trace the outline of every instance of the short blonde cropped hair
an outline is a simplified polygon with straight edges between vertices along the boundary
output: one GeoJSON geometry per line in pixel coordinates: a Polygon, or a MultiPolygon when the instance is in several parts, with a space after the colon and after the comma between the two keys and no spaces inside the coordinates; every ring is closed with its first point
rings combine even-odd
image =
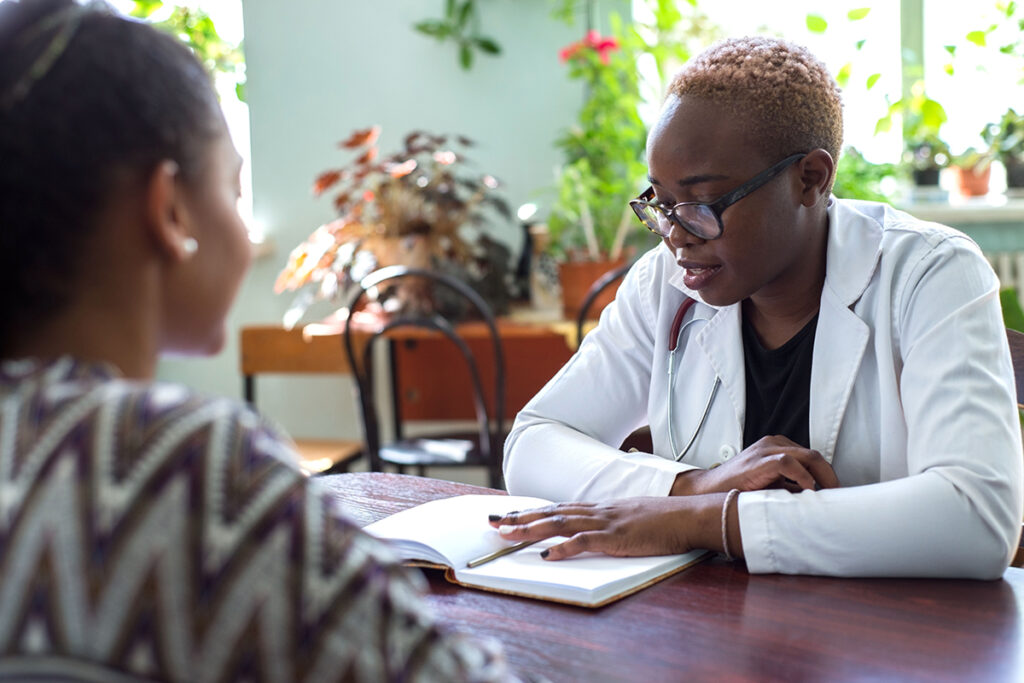
{"type": "Polygon", "coordinates": [[[725,40],[714,45],[687,63],[675,76],[668,91],[672,95],[701,97],[726,106],[745,117],[750,122],[753,141],[770,160],[779,160],[790,154],[822,148],[837,162],[841,151],[843,130],[841,91],[825,66],[804,47],[777,38],[763,37],[746,37],[725,40]]]}

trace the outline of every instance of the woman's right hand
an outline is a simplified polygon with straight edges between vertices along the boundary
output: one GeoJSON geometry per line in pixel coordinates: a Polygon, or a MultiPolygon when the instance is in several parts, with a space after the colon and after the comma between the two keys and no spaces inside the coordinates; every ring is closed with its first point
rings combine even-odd
{"type": "Polygon", "coordinates": [[[834,488],[840,485],[833,469],[818,451],[802,447],[784,436],[765,436],[731,459],[712,469],[697,469],[679,473],[669,495],[693,495],[728,491],[734,489],[749,491],[771,488],[783,488],[795,492],[820,488],[834,488]]]}

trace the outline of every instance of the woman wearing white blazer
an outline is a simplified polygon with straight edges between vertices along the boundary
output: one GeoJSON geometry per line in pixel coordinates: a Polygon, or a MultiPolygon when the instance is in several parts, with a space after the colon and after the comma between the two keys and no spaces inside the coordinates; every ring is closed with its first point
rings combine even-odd
{"type": "Polygon", "coordinates": [[[587,549],[617,554],[660,554],[702,547],[745,558],[750,571],[838,575],[998,577],[1011,559],[1022,523],[1021,441],[1011,364],[999,306],[997,278],[973,242],[957,232],[874,203],[836,200],[830,194],[842,128],[838,90],[822,65],[801,48],[774,39],[731,40],[712,48],[680,72],[647,145],[652,189],[634,203],[642,219],[666,240],[632,267],[616,298],[572,360],[521,412],[507,441],[505,471],[509,492],[577,503],[491,520],[508,539],[570,536],[545,556],[555,561],[587,549]],[[616,445],[644,423],[651,426],[654,453],[621,453],[616,445]],[[778,354],[789,365],[751,368],[755,356],[774,364],[778,354]]]}

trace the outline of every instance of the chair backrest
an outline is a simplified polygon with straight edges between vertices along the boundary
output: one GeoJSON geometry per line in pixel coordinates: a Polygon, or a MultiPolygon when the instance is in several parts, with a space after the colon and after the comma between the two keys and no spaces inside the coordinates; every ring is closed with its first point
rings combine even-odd
{"type": "Polygon", "coordinates": [[[279,326],[268,325],[244,326],[239,334],[240,367],[244,382],[243,389],[245,400],[254,405],[256,392],[255,381],[257,376],[263,374],[349,374],[349,368],[343,352],[335,339],[328,337],[304,337],[302,329],[287,330],[279,326]]]}
{"type": "MultiPolygon", "coordinates": [[[[470,373],[481,453],[492,472],[500,471],[500,440],[504,432],[503,419],[505,408],[505,367],[503,346],[493,312],[480,295],[467,284],[448,275],[434,271],[402,266],[391,266],[375,271],[358,283],[348,303],[348,311],[355,311],[368,290],[409,278],[421,278],[447,288],[461,297],[471,305],[489,330],[494,361],[493,412],[489,409],[478,363],[468,345],[458,334],[452,322],[439,314],[397,314],[369,334],[369,338],[362,347],[362,358],[358,357],[354,338],[362,332],[352,323],[353,315],[346,321],[343,337],[344,348],[356,385],[371,469],[380,470],[379,450],[381,445],[380,429],[372,370],[372,353],[378,339],[399,328],[410,327],[432,330],[443,335],[458,349],[470,373]]],[[[401,406],[397,396],[392,396],[394,415],[393,428],[397,438],[401,436],[401,406]]],[[[392,372],[400,372],[399,368],[392,367],[392,372]]]]}
{"type": "Polygon", "coordinates": [[[1015,380],[1017,400],[1019,409],[1024,409],[1024,333],[1007,328],[1007,334],[1015,380]]]}
{"type": "Polygon", "coordinates": [[[597,299],[604,291],[628,272],[632,264],[628,264],[607,272],[596,280],[590,287],[585,295],[576,320],[576,343],[577,349],[582,342],[584,325],[589,315],[589,310],[597,299]]]}

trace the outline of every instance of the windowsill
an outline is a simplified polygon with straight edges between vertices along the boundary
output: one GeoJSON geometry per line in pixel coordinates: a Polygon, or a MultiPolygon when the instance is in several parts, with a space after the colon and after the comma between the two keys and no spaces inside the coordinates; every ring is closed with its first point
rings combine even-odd
{"type": "Polygon", "coordinates": [[[964,197],[952,192],[947,199],[931,201],[904,201],[897,204],[899,208],[922,220],[931,221],[947,224],[1016,223],[1024,223],[1024,197],[1015,197],[1009,198],[1005,195],[993,193],[982,197],[964,197]]]}

